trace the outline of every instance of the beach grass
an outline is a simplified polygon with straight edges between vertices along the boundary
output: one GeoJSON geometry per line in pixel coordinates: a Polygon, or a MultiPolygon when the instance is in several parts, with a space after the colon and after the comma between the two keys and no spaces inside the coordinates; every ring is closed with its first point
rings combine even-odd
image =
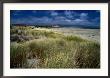
{"type": "Polygon", "coordinates": [[[24,27],[15,27],[10,30],[12,37],[10,48],[10,67],[13,68],[100,68],[100,44],[96,42],[86,40],[76,36],[70,35],[72,36],[68,35],[67,36],[59,32],[55,32],[49,29],[44,28],[43,30],[37,29],[38,28],[24,27]],[[37,62],[37,65],[33,66],[35,67],[29,66],[27,61],[28,59],[32,59],[41,60],[37,62]]]}

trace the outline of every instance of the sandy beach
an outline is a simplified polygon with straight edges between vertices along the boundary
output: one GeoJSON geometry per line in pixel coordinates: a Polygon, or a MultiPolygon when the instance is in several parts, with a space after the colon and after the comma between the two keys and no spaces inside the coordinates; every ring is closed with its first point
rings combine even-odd
{"type": "Polygon", "coordinates": [[[80,36],[82,38],[93,41],[101,43],[100,42],[100,29],[86,29],[80,28],[76,28],[70,27],[72,28],[68,28],[64,27],[66,28],[52,28],[53,31],[60,32],[66,35],[71,35],[80,36]]]}

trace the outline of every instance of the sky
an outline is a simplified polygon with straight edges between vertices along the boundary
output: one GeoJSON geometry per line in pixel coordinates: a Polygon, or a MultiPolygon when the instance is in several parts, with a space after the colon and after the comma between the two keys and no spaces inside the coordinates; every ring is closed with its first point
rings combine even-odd
{"type": "Polygon", "coordinates": [[[100,10],[10,10],[10,23],[13,24],[30,24],[32,25],[39,24],[56,25],[58,24],[63,25],[83,25],[87,26],[85,25],[90,26],[100,26],[100,10]]]}

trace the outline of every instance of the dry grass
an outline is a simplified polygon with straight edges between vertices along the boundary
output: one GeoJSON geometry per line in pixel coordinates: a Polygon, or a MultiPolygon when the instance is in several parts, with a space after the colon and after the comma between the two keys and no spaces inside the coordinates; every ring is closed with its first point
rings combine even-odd
{"type": "MultiPolygon", "coordinates": [[[[37,30],[29,28],[23,29],[22,30],[23,31],[21,34],[24,34],[24,31],[26,32],[25,35],[30,36],[30,35],[33,36],[33,39],[26,41],[25,39],[24,42],[20,41],[21,42],[17,42],[17,39],[15,42],[11,42],[11,48],[10,46],[11,52],[11,68],[33,68],[31,67],[27,67],[27,63],[26,59],[34,59],[32,58],[40,59],[40,61],[36,67],[37,68],[100,68],[100,47],[99,43],[94,42],[82,39],[80,37],[72,36],[64,36],[63,34],[54,32],[52,31],[41,30],[37,30]],[[18,58],[22,60],[20,60],[18,62],[18,58]],[[36,40],[36,36],[38,37],[36,40]]],[[[14,34],[18,35],[18,33],[16,32],[14,32],[10,34],[14,34]]],[[[17,28],[15,29],[20,30],[21,30],[21,29],[17,28]]],[[[13,31],[17,31],[16,30],[13,29],[13,31]]]]}

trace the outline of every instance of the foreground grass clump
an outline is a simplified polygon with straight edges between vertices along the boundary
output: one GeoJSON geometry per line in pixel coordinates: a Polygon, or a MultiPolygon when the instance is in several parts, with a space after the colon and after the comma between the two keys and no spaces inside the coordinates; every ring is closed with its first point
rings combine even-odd
{"type": "Polygon", "coordinates": [[[21,67],[21,68],[25,65],[26,61],[26,50],[27,52],[26,46],[25,46],[21,44],[15,43],[11,43],[10,47],[11,45],[10,50],[10,67],[12,68],[16,68],[21,67]]]}
{"type": "Polygon", "coordinates": [[[36,36],[40,37],[38,39],[34,38],[31,40],[20,43],[12,42],[11,45],[11,67],[14,68],[32,68],[32,67],[25,64],[29,64],[27,62],[28,59],[32,59],[41,60],[39,61],[38,61],[36,66],[33,68],[100,68],[100,47],[99,43],[94,42],[82,39],[80,37],[72,36],[66,36],[62,34],[56,33],[51,31],[37,30],[31,30],[30,28],[31,31],[27,33],[31,33],[34,37],[36,36]],[[22,60],[18,61],[18,58],[22,60]]]}

